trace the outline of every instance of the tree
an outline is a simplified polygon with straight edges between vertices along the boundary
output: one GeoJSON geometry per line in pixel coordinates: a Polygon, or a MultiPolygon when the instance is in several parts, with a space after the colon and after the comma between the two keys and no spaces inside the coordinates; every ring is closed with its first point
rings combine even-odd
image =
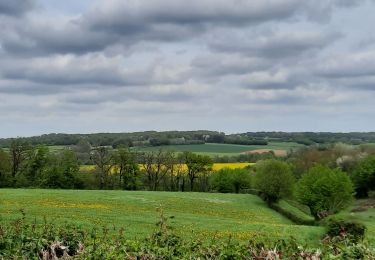
{"type": "Polygon", "coordinates": [[[111,170],[114,166],[113,162],[113,158],[107,147],[101,146],[100,146],[93,149],[92,148],[91,155],[91,159],[94,163],[99,173],[99,189],[103,189],[108,186],[109,182],[109,178],[111,170]]]}
{"type": "Polygon", "coordinates": [[[88,139],[80,139],[78,143],[72,147],[73,151],[75,152],[77,157],[82,163],[87,164],[91,163],[90,156],[90,154],[92,149],[91,144],[86,140],[88,139]]]}
{"type": "Polygon", "coordinates": [[[137,182],[137,175],[139,171],[138,165],[136,161],[136,153],[131,152],[128,148],[124,147],[120,147],[113,155],[115,164],[116,164],[115,169],[119,176],[119,184],[123,189],[130,190],[136,190],[137,182]]]}
{"type": "Polygon", "coordinates": [[[352,183],[350,179],[345,173],[338,169],[331,169],[326,166],[316,165],[303,175],[296,185],[295,194],[296,197],[299,202],[309,207],[311,212],[316,219],[319,219],[324,217],[330,213],[335,213],[349,204],[353,196],[353,192],[354,192],[352,183]]]}
{"type": "Polygon", "coordinates": [[[307,147],[302,149],[297,150],[290,155],[288,160],[293,166],[293,170],[295,175],[298,179],[307,171],[316,164],[319,164],[328,166],[335,167],[337,158],[338,158],[333,150],[325,147],[324,148],[316,146],[307,147]]]}
{"type": "Polygon", "coordinates": [[[211,184],[214,189],[218,191],[223,193],[227,193],[231,192],[238,193],[242,189],[246,189],[250,188],[251,182],[251,174],[252,174],[249,170],[245,169],[234,169],[224,168],[213,174],[211,178],[211,184]]]}
{"type": "Polygon", "coordinates": [[[30,151],[32,147],[31,146],[28,142],[23,139],[19,138],[12,140],[10,146],[11,167],[11,174],[14,179],[18,173],[23,165],[24,161],[27,159],[27,155],[29,151],[30,151]]]}
{"type": "Polygon", "coordinates": [[[358,197],[368,197],[368,192],[375,189],[375,156],[370,156],[360,162],[352,174],[352,179],[355,185],[356,195],[358,197]]]}
{"type": "MultiPolygon", "coordinates": [[[[187,175],[189,179],[190,183],[190,190],[193,191],[194,189],[194,183],[195,179],[199,177],[201,175],[207,179],[207,178],[206,174],[213,169],[212,168],[213,163],[210,157],[192,153],[193,152],[184,152],[182,156],[184,157],[185,163],[187,167],[187,175]]],[[[208,183],[206,183],[206,188],[208,185],[208,183]]]]}
{"type": "Polygon", "coordinates": [[[173,152],[160,149],[161,150],[149,152],[142,153],[140,157],[143,171],[144,171],[146,176],[146,180],[150,190],[156,191],[158,188],[160,183],[167,175],[169,173],[173,170],[174,161],[173,152]]]}
{"type": "Polygon", "coordinates": [[[47,146],[43,145],[38,145],[33,149],[28,152],[27,159],[25,162],[25,166],[21,173],[21,178],[16,181],[21,180],[21,184],[24,185],[36,187],[39,186],[43,173],[47,166],[49,157],[49,150],[47,146]]]}
{"type": "Polygon", "coordinates": [[[10,159],[9,154],[1,149],[0,150],[0,187],[8,186],[9,184],[9,175],[11,168],[10,159]]]}
{"type": "Polygon", "coordinates": [[[289,196],[292,192],[292,189],[295,181],[290,167],[287,163],[276,160],[267,160],[258,162],[256,166],[255,183],[256,188],[261,192],[261,195],[266,202],[271,203],[276,202],[282,198],[289,196]]]}
{"type": "Polygon", "coordinates": [[[46,168],[43,172],[42,179],[40,185],[41,187],[50,188],[61,188],[65,189],[78,188],[83,188],[83,183],[77,178],[77,174],[79,171],[79,164],[76,156],[74,152],[70,150],[65,150],[60,154],[51,154],[49,157],[48,164],[46,168]]]}

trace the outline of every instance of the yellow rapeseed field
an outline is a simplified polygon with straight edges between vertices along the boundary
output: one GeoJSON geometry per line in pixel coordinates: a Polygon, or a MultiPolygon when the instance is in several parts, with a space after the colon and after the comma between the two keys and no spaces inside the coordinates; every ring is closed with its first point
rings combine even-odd
{"type": "MultiPolygon", "coordinates": [[[[213,166],[213,170],[216,171],[226,168],[233,169],[241,169],[246,167],[249,166],[255,165],[255,163],[214,163],[213,166]]],[[[93,165],[82,165],[84,166],[80,166],[80,170],[83,171],[91,171],[95,170],[95,166],[93,165]]],[[[183,170],[187,169],[186,165],[183,165],[183,170]]],[[[138,166],[142,169],[144,167],[141,165],[138,166]]]]}

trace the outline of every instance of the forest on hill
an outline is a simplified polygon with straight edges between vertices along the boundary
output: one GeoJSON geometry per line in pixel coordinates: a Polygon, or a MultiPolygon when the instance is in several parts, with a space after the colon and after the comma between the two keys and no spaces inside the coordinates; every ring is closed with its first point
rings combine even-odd
{"type": "MultiPolygon", "coordinates": [[[[81,140],[85,140],[94,146],[111,146],[114,148],[123,145],[130,147],[140,147],[170,145],[182,145],[193,144],[216,143],[250,145],[266,145],[270,142],[293,142],[305,145],[343,143],[355,145],[369,143],[375,143],[375,132],[360,132],[344,133],[322,132],[250,132],[234,134],[226,134],[222,132],[203,130],[195,131],[166,131],[162,132],[154,131],[150,131],[126,133],[104,133],[82,134],[76,134],[54,133],[21,138],[34,145],[43,144],[50,146],[56,146],[60,145],[64,146],[73,145],[77,145],[81,140]]],[[[9,147],[14,138],[2,138],[0,141],[0,147],[9,147]]]]}

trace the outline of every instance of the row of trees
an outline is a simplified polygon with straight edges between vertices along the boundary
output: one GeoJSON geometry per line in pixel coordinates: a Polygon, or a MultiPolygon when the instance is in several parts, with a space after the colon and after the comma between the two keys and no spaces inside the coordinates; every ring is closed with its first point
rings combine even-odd
{"type": "Polygon", "coordinates": [[[34,187],[57,188],[80,188],[103,189],[119,189],[134,190],[138,189],[180,191],[209,191],[209,177],[212,170],[212,161],[210,157],[187,152],[177,155],[170,151],[159,150],[154,152],[136,153],[123,146],[116,150],[102,146],[90,148],[87,155],[94,166],[95,170],[90,169],[85,171],[80,170],[79,156],[85,153],[85,149],[77,151],[67,149],[60,152],[51,152],[45,145],[32,146],[20,138],[12,142],[9,151],[0,150],[0,187],[34,187]]]}
{"type": "MultiPolygon", "coordinates": [[[[129,147],[136,146],[151,146],[174,145],[193,144],[216,143],[225,143],[251,145],[267,145],[267,141],[263,139],[253,138],[247,136],[233,135],[227,135],[222,132],[201,130],[202,131],[174,131],[160,132],[152,131],[129,133],[108,133],[86,134],[45,134],[45,135],[23,138],[24,141],[27,141],[34,145],[43,144],[50,145],[48,146],[59,145],[68,146],[77,145],[80,141],[85,140],[96,146],[111,146],[115,148],[125,145],[129,147]]],[[[10,138],[6,139],[0,139],[0,147],[9,147],[11,143],[14,139],[10,138]]]]}

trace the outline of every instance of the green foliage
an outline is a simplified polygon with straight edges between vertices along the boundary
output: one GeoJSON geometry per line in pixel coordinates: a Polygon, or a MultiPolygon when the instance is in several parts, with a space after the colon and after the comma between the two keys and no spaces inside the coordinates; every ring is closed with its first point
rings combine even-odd
{"type": "MultiPolygon", "coordinates": [[[[190,183],[190,191],[194,191],[194,186],[195,180],[199,177],[203,177],[203,180],[207,180],[208,178],[207,176],[208,172],[212,171],[213,162],[209,156],[202,155],[191,153],[193,152],[183,152],[180,156],[180,157],[185,163],[187,167],[187,175],[189,179],[190,183]]],[[[207,187],[207,185],[204,186],[207,187]]]]}
{"type": "Polygon", "coordinates": [[[349,205],[352,199],[354,191],[352,183],[349,177],[344,173],[338,169],[333,170],[325,166],[317,165],[312,168],[306,173],[302,177],[297,183],[295,191],[295,195],[298,201],[303,204],[308,206],[310,208],[311,212],[317,219],[325,217],[328,214],[335,213],[349,205]]]}
{"type": "Polygon", "coordinates": [[[26,179],[29,185],[33,187],[37,187],[41,180],[43,176],[44,170],[47,168],[49,151],[48,147],[44,145],[38,145],[37,147],[29,151],[28,158],[29,158],[26,162],[25,168],[23,169],[21,173],[26,179]]]}
{"type": "Polygon", "coordinates": [[[128,148],[122,146],[113,154],[113,158],[115,165],[115,170],[119,177],[119,185],[122,189],[129,190],[136,190],[139,185],[138,177],[140,170],[137,162],[136,153],[130,151],[128,148]]]}
{"type": "Polygon", "coordinates": [[[211,185],[213,189],[219,192],[226,193],[238,193],[242,189],[247,189],[251,188],[251,178],[253,173],[246,169],[229,169],[225,168],[218,171],[211,175],[211,185]]]}
{"type": "Polygon", "coordinates": [[[4,151],[1,148],[0,150],[0,187],[4,187],[11,186],[11,177],[10,179],[11,164],[9,154],[4,151]]]}
{"type": "Polygon", "coordinates": [[[331,238],[335,238],[341,240],[347,239],[348,240],[352,242],[357,243],[361,241],[365,238],[366,228],[366,226],[360,223],[350,221],[340,220],[330,220],[327,227],[327,235],[331,238]]]}
{"type": "Polygon", "coordinates": [[[368,192],[371,190],[375,190],[375,156],[370,156],[360,162],[356,169],[354,171],[352,175],[352,179],[355,185],[356,193],[357,197],[368,197],[368,192]]]}
{"type": "Polygon", "coordinates": [[[266,160],[260,162],[256,165],[255,186],[260,191],[262,196],[264,200],[270,203],[276,202],[282,198],[285,198],[291,195],[294,183],[294,178],[290,166],[286,163],[281,161],[273,160],[266,160]]]}
{"type": "Polygon", "coordinates": [[[78,161],[74,153],[69,150],[64,150],[61,154],[57,155],[50,155],[48,164],[46,168],[43,172],[39,186],[45,188],[61,188],[65,189],[78,188],[84,188],[84,182],[78,178],[77,175],[79,171],[79,166],[78,161]]]}

